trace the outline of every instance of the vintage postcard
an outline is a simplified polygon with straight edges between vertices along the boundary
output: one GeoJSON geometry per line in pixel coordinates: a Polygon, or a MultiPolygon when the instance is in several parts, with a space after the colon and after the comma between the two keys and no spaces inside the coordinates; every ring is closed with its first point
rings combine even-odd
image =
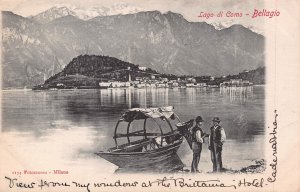
{"type": "Polygon", "coordinates": [[[0,151],[0,191],[60,191],[89,192],[106,191],[300,191],[299,121],[300,39],[300,5],[297,0],[285,1],[264,1],[220,0],[216,1],[190,0],[114,0],[88,0],[84,1],[72,0],[0,0],[1,15],[1,110],[0,151]]]}

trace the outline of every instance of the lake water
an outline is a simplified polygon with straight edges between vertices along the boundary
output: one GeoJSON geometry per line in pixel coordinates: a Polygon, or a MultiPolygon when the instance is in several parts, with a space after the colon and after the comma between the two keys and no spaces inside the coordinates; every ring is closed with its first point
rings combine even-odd
{"type": "MultiPolygon", "coordinates": [[[[113,135],[115,125],[121,114],[129,108],[138,107],[147,107],[174,106],[176,113],[183,122],[201,115],[204,119],[204,131],[208,133],[214,116],[220,117],[222,125],[226,131],[227,139],[223,151],[223,163],[226,168],[238,169],[252,164],[251,160],[264,158],[264,86],[255,86],[248,88],[184,88],[171,89],[165,88],[153,89],[114,89],[92,90],[68,90],[46,91],[16,90],[8,90],[2,91],[2,143],[7,153],[11,154],[17,161],[21,161],[20,168],[32,170],[49,170],[61,169],[68,170],[74,173],[107,174],[114,173],[118,167],[93,154],[96,152],[114,146],[113,135]]],[[[213,168],[206,142],[203,148],[199,167],[202,172],[209,172],[213,168]]],[[[190,166],[192,159],[192,152],[185,141],[178,150],[178,156],[186,167],[190,166]]]]}

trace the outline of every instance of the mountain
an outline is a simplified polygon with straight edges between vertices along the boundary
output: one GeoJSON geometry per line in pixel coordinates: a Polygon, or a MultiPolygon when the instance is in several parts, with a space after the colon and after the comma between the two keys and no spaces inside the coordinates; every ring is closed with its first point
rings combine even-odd
{"type": "Polygon", "coordinates": [[[214,26],[215,29],[220,30],[228,28],[233,25],[235,24],[233,20],[225,20],[227,21],[219,22],[213,22],[208,24],[212,24],[210,25],[214,26]]]}
{"type": "Polygon", "coordinates": [[[257,69],[251,70],[250,71],[246,70],[243,71],[236,75],[229,75],[221,77],[217,77],[213,82],[208,82],[208,84],[214,84],[218,85],[223,82],[228,81],[229,81],[232,79],[240,79],[247,80],[251,82],[255,85],[261,85],[265,84],[265,67],[258,67],[257,69]]]}
{"type": "Polygon", "coordinates": [[[265,84],[265,67],[260,67],[254,70],[248,71],[247,70],[240,73],[236,76],[236,78],[243,79],[243,80],[247,80],[255,84],[265,84]]]}
{"type": "Polygon", "coordinates": [[[62,83],[66,86],[70,87],[87,86],[98,86],[99,81],[105,81],[109,80],[114,79],[118,81],[128,81],[129,71],[130,68],[130,74],[133,79],[138,76],[141,77],[146,76],[150,77],[151,74],[159,74],[155,71],[147,68],[147,73],[139,69],[139,66],[126,62],[120,60],[112,57],[107,56],[85,55],[80,55],[72,60],[62,71],[54,75],[45,81],[43,88],[55,87],[57,84],[62,83]]]}
{"type": "Polygon", "coordinates": [[[93,7],[84,9],[69,5],[57,5],[35,16],[31,17],[33,19],[38,22],[43,24],[48,23],[56,19],[66,16],[73,16],[83,20],[87,20],[98,16],[106,16],[122,14],[131,14],[143,11],[141,8],[136,7],[123,3],[116,3],[111,6],[105,7],[93,7]]]}
{"type": "Polygon", "coordinates": [[[76,18],[76,12],[71,10],[66,7],[53,7],[31,18],[34,20],[41,23],[48,23],[56,19],[66,16],[75,16],[76,18]]]}
{"type": "Polygon", "coordinates": [[[187,74],[199,76],[204,75],[218,76],[238,73],[246,69],[251,70],[264,65],[264,37],[240,25],[234,25],[226,29],[216,30],[213,26],[203,22],[189,22],[180,14],[169,12],[163,14],[157,11],[150,11],[124,15],[102,16],[87,20],[83,20],[73,15],[63,16],[46,23],[39,22],[33,18],[25,18],[10,12],[2,12],[3,26],[3,87],[18,87],[31,86],[41,83],[46,79],[62,70],[70,60],[77,56],[86,54],[95,55],[107,55],[127,62],[154,69],[161,73],[176,74],[180,75],[187,74]]]}
{"type": "MultiPolygon", "coordinates": [[[[214,26],[214,28],[218,30],[222,30],[230,27],[234,25],[237,25],[237,21],[231,20],[225,20],[227,21],[218,22],[214,22],[208,23],[213,26],[214,26]]],[[[261,34],[262,36],[263,32],[259,30],[252,26],[247,26],[248,29],[255,33],[260,34],[261,34]]]]}

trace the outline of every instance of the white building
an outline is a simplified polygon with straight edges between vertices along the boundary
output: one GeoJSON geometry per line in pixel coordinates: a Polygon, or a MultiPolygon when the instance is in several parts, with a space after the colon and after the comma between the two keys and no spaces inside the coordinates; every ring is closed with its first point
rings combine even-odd
{"type": "Polygon", "coordinates": [[[147,67],[139,67],[139,70],[146,71],[147,69],[147,67]]]}
{"type": "Polygon", "coordinates": [[[101,88],[107,88],[111,86],[111,82],[100,82],[99,85],[101,88]]]}
{"type": "Polygon", "coordinates": [[[129,87],[130,86],[130,82],[121,82],[117,81],[115,82],[111,82],[111,87],[115,88],[122,87],[129,87]]]}

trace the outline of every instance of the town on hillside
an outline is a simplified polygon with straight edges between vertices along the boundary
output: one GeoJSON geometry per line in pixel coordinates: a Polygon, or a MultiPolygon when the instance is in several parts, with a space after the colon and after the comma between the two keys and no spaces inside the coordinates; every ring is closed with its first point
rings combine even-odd
{"type": "MultiPolygon", "coordinates": [[[[49,89],[94,89],[117,88],[124,88],[128,87],[141,88],[187,88],[192,87],[196,88],[207,87],[211,88],[222,87],[244,87],[251,86],[254,84],[264,84],[264,78],[262,77],[264,73],[264,68],[259,68],[251,71],[245,70],[237,75],[229,75],[220,77],[208,76],[194,76],[188,75],[178,76],[170,74],[161,74],[157,73],[149,72],[149,68],[143,67],[137,67],[142,72],[138,73],[143,75],[132,77],[131,73],[133,73],[130,68],[126,69],[128,72],[127,81],[121,81],[115,78],[100,80],[94,85],[74,85],[70,86],[63,81],[54,83],[50,86],[44,87],[40,85],[33,88],[34,90],[49,89]]],[[[80,78],[81,74],[76,74],[71,76],[74,78],[80,78]]]]}
{"type": "MultiPolygon", "coordinates": [[[[211,76],[201,77],[203,78],[197,78],[192,76],[184,77],[177,77],[175,80],[174,77],[168,78],[169,77],[164,77],[158,74],[153,74],[149,77],[136,77],[135,80],[132,80],[129,72],[128,81],[124,82],[118,81],[115,81],[99,82],[99,88],[113,88],[128,87],[143,88],[147,87],[160,88],[173,88],[177,87],[181,88],[192,87],[221,87],[219,86],[226,87],[230,87],[235,86],[233,87],[242,86],[249,86],[253,85],[253,83],[249,81],[241,79],[230,79],[229,81],[225,81],[219,84],[215,84],[215,77],[211,76]]],[[[147,69],[143,69],[141,70],[145,70],[147,69]]]]}

